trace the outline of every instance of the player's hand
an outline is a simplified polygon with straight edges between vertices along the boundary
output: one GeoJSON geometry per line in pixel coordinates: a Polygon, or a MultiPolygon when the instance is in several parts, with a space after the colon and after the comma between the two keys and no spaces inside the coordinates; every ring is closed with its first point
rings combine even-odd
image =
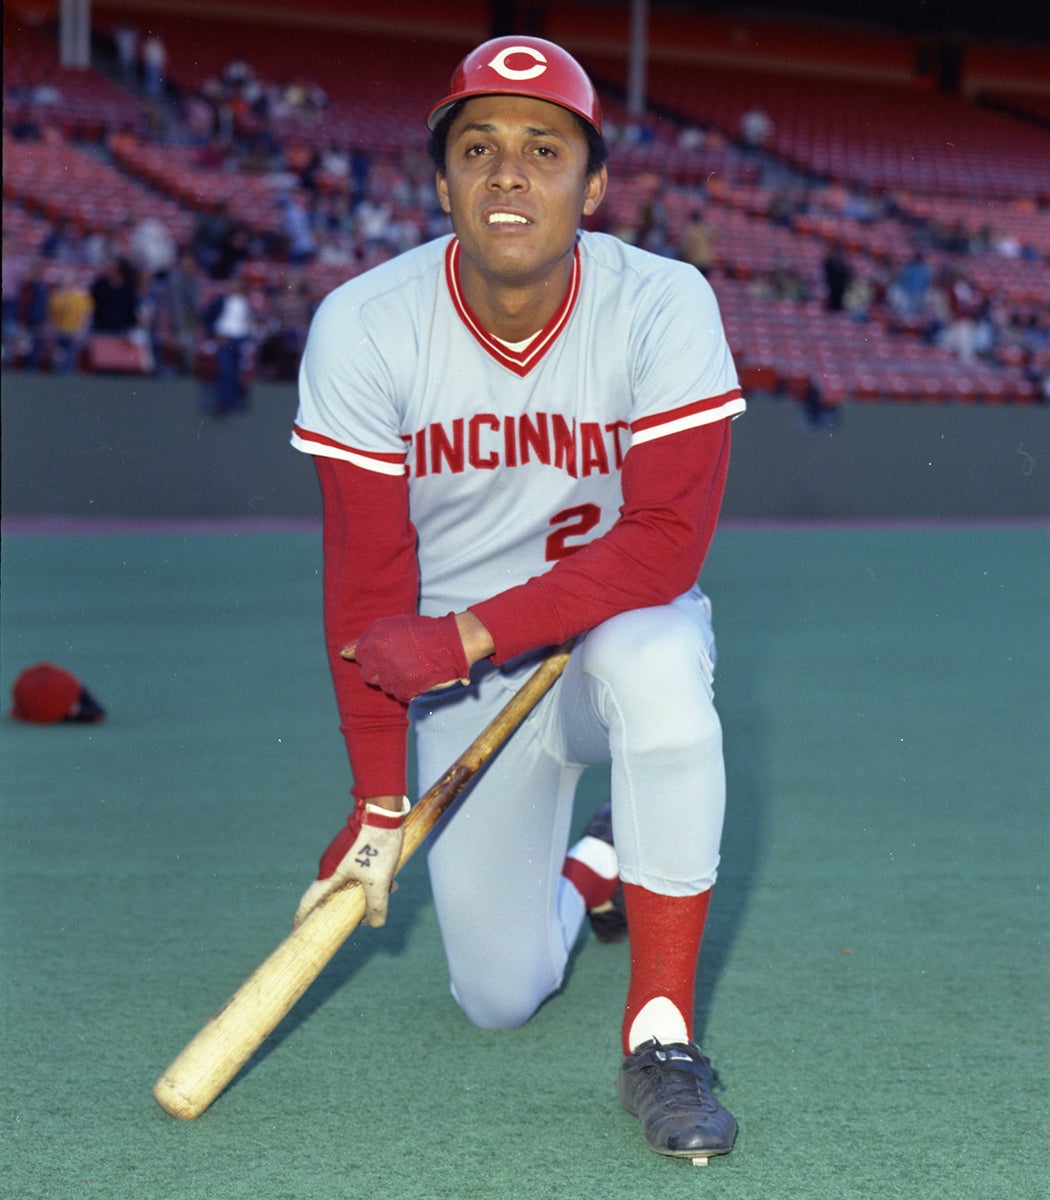
{"type": "Polygon", "coordinates": [[[455,615],[451,613],[441,618],[408,615],[379,619],[368,626],[355,643],[341,650],[342,656],[359,664],[364,680],[405,703],[428,691],[458,682],[468,683],[470,668],[455,615]]]}
{"type": "Polygon", "coordinates": [[[365,922],[374,927],[382,926],[386,919],[388,902],[403,843],[403,823],[411,805],[405,797],[400,813],[359,800],[346,824],[333,839],[321,857],[318,878],[303,894],[294,919],[295,927],[322,901],[335,891],[354,880],[362,884],[366,905],[365,922]]]}

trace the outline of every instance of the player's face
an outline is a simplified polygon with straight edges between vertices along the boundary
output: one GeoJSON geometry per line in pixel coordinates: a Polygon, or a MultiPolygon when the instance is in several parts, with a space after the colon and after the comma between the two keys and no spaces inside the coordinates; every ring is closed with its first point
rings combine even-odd
{"type": "Polygon", "coordinates": [[[438,196],[463,246],[464,283],[469,283],[468,272],[483,284],[516,287],[550,283],[567,274],[581,217],[596,211],[606,186],[605,168],[587,176],[587,140],[572,113],[556,105],[527,97],[485,96],[469,99],[449,131],[445,171],[437,177],[438,196]]]}

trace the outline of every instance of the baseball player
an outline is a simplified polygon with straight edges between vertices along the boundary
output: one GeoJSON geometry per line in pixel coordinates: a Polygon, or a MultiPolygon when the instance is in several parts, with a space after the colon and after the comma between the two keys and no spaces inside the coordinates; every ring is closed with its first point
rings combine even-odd
{"type": "Polygon", "coordinates": [[[576,639],[563,675],[428,842],[428,868],[455,999],[473,1023],[488,1028],[517,1027],[560,985],[568,956],[587,914],[603,941],[629,935],[631,971],[623,1021],[618,1093],[657,1153],[696,1157],[730,1152],[737,1123],[712,1094],[713,1070],[692,1037],[695,972],[719,851],[725,792],[720,725],[711,699],[715,650],[709,605],[696,583],[714,531],[728,465],[731,420],[745,408],[711,288],[697,271],[579,227],[601,204],[607,182],[600,107],[591,81],[570,54],[542,38],[514,37],[489,40],[465,57],[427,118],[438,197],[455,230],[336,288],[317,309],[304,355],[293,445],[314,456],[323,496],[325,636],[353,778],[354,812],[323,854],[318,878],[303,896],[296,919],[350,879],[364,884],[369,924],[383,924],[406,813],[406,732],[414,726],[420,781],[432,782],[495,715],[548,647],[576,639]],[[587,764],[611,763],[611,800],[567,854],[574,790],[587,764]]]}

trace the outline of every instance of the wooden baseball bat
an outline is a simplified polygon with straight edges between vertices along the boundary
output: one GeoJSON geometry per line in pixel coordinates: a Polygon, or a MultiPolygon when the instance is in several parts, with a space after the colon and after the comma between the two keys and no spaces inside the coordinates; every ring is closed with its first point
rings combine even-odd
{"type": "MultiPolygon", "coordinates": [[[[218,1096],[299,999],[365,915],[365,904],[362,886],[354,882],[330,895],[270,954],[162,1073],[152,1091],[157,1104],[173,1117],[192,1120],[201,1114],[218,1096]]],[[[406,819],[403,846],[398,865],[399,871],[459,794],[515,730],[562,673],[571,649],[568,643],[552,651],[478,737],[419,800],[406,819]]]]}

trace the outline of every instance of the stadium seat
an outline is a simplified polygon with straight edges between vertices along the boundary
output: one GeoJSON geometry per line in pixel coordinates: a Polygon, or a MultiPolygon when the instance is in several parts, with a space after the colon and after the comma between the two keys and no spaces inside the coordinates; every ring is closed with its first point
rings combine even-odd
{"type": "Polygon", "coordinates": [[[151,374],[154,366],[152,353],[145,343],[127,336],[111,334],[95,334],[88,337],[86,358],[87,370],[98,373],[151,374]]]}

